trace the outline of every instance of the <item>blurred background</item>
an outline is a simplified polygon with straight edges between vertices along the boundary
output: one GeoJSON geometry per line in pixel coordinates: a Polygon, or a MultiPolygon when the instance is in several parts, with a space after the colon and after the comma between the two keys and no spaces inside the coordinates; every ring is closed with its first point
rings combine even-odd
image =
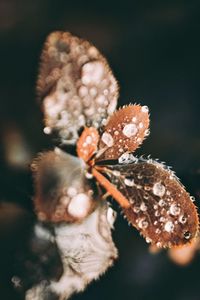
{"type": "MultiPolygon", "coordinates": [[[[42,115],[35,99],[35,86],[41,49],[46,36],[53,30],[65,30],[91,41],[106,57],[121,87],[119,105],[135,102],[149,106],[151,117],[151,134],[139,150],[138,154],[150,155],[172,166],[187,188],[196,198],[197,207],[200,202],[200,60],[200,0],[146,1],[124,1],[104,0],[99,1],[35,0],[0,0],[0,200],[0,299],[19,299],[7,282],[12,272],[13,254],[20,246],[21,241],[26,233],[27,224],[32,217],[32,203],[31,198],[33,194],[31,175],[29,171],[30,162],[38,152],[51,147],[51,141],[43,134],[42,115]],[[7,215],[13,216],[11,225],[8,221],[7,215]],[[20,209],[15,207],[13,203],[20,205],[20,209]],[[11,206],[5,208],[5,202],[11,206]]],[[[148,246],[135,230],[127,226],[122,217],[118,216],[114,237],[120,256],[114,267],[98,281],[89,286],[84,293],[73,297],[74,300],[126,299],[147,300],[165,299],[184,300],[200,300],[200,258],[198,254],[189,266],[183,267],[175,265],[168,257],[166,252],[152,255],[148,250],[148,246]]]]}

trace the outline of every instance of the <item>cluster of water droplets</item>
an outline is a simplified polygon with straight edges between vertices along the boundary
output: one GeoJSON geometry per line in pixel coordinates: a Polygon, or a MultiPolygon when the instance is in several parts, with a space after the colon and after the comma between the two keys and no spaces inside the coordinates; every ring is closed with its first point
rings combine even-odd
{"type": "Polygon", "coordinates": [[[131,152],[135,150],[142,142],[145,136],[149,135],[149,130],[145,128],[148,126],[148,108],[145,106],[133,105],[129,105],[131,106],[126,106],[120,109],[109,118],[105,127],[105,131],[101,137],[101,141],[109,148],[106,155],[106,159],[115,159],[120,155],[126,152],[131,152]]]}
{"type": "MultiPolygon", "coordinates": [[[[142,173],[140,172],[136,175],[133,170],[134,177],[131,172],[125,176],[116,170],[112,172],[114,176],[120,177],[129,192],[124,194],[128,195],[130,204],[135,215],[135,225],[144,235],[147,239],[147,242],[152,242],[147,233],[149,228],[153,229],[157,242],[156,244],[158,248],[163,246],[163,234],[169,236],[167,244],[169,246],[171,245],[170,236],[175,236],[179,230],[182,230],[182,237],[186,240],[191,239],[191,232],[186,229],[184,232],[184,227],[187,228],[188,217],[190,217],[184,211],[177,199],[173,197],[173,192],[165,184],[162,180],[158,180],[151,185],[146,185],[142,183],[143,177],[142,173]],[[142,191],[143,202],[142,198],[138,196],[138,190],[142,191]]],[[[123,165],[133,163],[135,160],[132,154],[126,153],[121,156],[119,160],[123,165]]],[[[121,190],[124,192],[124,187],[122,184],[121,190]]],[[[194,201],[193,197],[190,201],[194,201]]],[[[157,167],[161,166],[159,163],[157,167]]],[[[119,183],[119,180],[115,181],[119,183]]]]}
{"type": "Polygon", "coordinates": [[[45,125],[44,132],[49,135],[53,129],[58,131],[63,140],[67,140],[76,141],[78,137],[77,133],[79,129],[84,126],[100,127],[103,119],[107,118],[107,116],[113,113],[117,105],[118,91],[117,83],[108,66],[105,59],[101,56],[98,50],[87,42],[72,36],[68,33],[53,33],[48,39],[43,56],[45,59],[41,66],[40,77],[38,81],[39,91],[50,85],[55,85],[55,91],[43,99],[43,105],[45,117],[45,125]],[[49,72],[48,59],[56,64],[51,64],[53,67],[49,72]]]}
{"type": "Polygon", "coordinates": [[[183,213],[180,206],[180,203],[177,203],[175,199],[174,201],[173,198],[170,198],[170,193],[162,183],[158,182],[156,182],[153,186],[152,191],[154,195],[159,197],[161,199],[158,201],[158,205],[154,205],[155,211],[155,216],[159,218],[160,216],[159,221],[162,226],[161,228],[165,231],[169,233],[173,232],[174,231],[177,224],[179,223],[183,224],[182,220],[183,218],[185,224],[187,220],[187,217],[182,215],[183,213]]]}
{"type": "Polygon", "coordinates": [[[56,215],[59,219],[59,216],[63,214],[66,209],[68,211],[67,212],[71,217],[81,219],[87,216],[87,215],[91,209],[92,201],[91,197],[93,193],[92,190],[87,191],[87,192],[80,190],[80,189],[73,186],[71,186],[67,188],[63,188],[63,192],[62,195],[59,200],[59,203],[56,208],[55,213],[55,217],[56,215]]]}
{"type": "Polygon", "coordinates": [[[83,160],[88,161],[88,160],[92,154],[96,151],[97,147],[98,140],[99,138],[98,133],[95,128],[91,127],[90,128],[86,128],[83,132],[77,144],[77,152],[79,157],[83,158],[83,160]]]}

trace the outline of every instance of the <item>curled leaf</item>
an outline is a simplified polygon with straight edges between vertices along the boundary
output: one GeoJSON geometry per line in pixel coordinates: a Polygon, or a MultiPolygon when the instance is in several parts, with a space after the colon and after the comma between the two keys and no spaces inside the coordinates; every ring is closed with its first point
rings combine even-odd
{"type": "Polygon", "coordinates": [[[125,197],[130,202],[131,206],[122,210],[128,221],[139,230],[142,235],[150,242],[158,247],[169,247],[183,245],[191,241],[196,237],[198,230],[198,217],[196,208],[193,202],[193,198],[186,192],[184,187],[179,181],[172,171],[168,169],[162,164],[152,160],[137,159],[132,156],[132,163],[126,163],[121,157],[119,160],[122,164],[106,166],[98,166],[99,170],[108,176],[110,180],[125,197]]]}
{"type": "Polygon", "coordinates": [[[71,35],[70,33],[58,31],[52,33],[48,36],[43,49],[41,59],[41,63],[37,85],[37,91],[39,99],[42,104],[42,108],[44,113],[45,127],[44,132],[48,134],[52,132],[57,133],[63,143],[75,143],[78,137],[78,132],[81,127],[86,126],[92,126],[97,128],[101,125],[103,120],[113,113],[117,105],[118,91],[118,85],[108,65],[106,60],[94,46],[88,42],[71,35]]]}
{"type": "Polygon", "coordinates": [[[132,152],[136,150],[143,141],[144,139],[149,133],[148,129],[149,123],[148,106],[133,105],[129,105],[120,109],[116,112],[110,117],[108,122],[101,137],[100,144],[99,146],[100,150],[105,148],[104,154],[100,156],[99,160],[104,159],[117,159],[125,152],[132,152]]]}

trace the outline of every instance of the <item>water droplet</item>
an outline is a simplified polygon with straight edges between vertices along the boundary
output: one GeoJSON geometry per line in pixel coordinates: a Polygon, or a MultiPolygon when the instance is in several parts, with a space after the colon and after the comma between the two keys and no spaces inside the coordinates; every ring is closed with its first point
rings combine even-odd
{"type": "Polygon", "coordinates": [[[169,210],[170,214],[174,216],[175,216],[179,215],[181,210],[180,207],[178,207],[176,203],[174,203],[170,206],[169,210]]]}
{"type": "Polygon", "coordinates": [[[137,117],[133,117],[132,120],[133,124],[134,123],[137,121],[137,117]]]}
{"type": "Polygon", "coordinates": [[[153,241],[151,239],[147,237],[146,240],[147,243],[151,243],[153,241]]]}
{"type": "Polygon", "coordinates": [[[155,210],[158,209],[158,205],[154,205],[153,207],[155,210]]]}
{"type": "Polygon", "coordinates": [[[114,131],[114,135],[119,135],[119,131],[115,130],[117,131],[114,131]]]}
{"type": "Polygon", "coordinates": [[[88,95],[88,91],[87,87],[83,86],[82,85],[79,89],[79,95],[80,97],[84,97],[88,95]]]}
{"type": "Polygon", "coordinates": [[[195,201],[195,197],[194,196],[190,196],[190,199],[193,203],[195,201]]]}
{"type": "Polygon", "coordinates": [[[168,232],[172,232],[174,228],[174,224],[170,221],[169,221],[167,222],[166,222],[164,226],[164,230],[168,232]]]}
{"type": "Polygon", "coordinates": [[[185,224],[187,221],[187,217],[183,215],[179,217],[179,221],[181,224],[185,224]]]}
{"type": "Polygon", "coordinates": [[[141,109],[142,112],[147,113],[149,110],[148,106],[142,106],[141,109]]]}
{"type": "Polygon", "coordinates": [[[162,198],[158,203],[160,207],[163,207],[167,204],[166,203],[162,198]]]}
{"type": "Polygon", "coordinates": [[[192,234],[188,231],[184,232],[184,238],[186,239],[190,239],[191,235],[192,234]]]}
{"type": "Polygon", "coordinates": [[[138,130],[136,125],[134,124],[127,124],[123,129],[123,134],[129,138],[133,136],[137,133],[138,130]]]}
{"type": "Polygon", "coordinates": [[[157,210],[155,213],[155,215],[156,217],[160,216],[160,212],[157,210]]]}
{"type": "Polygon", "coordinates": [[[51,134],[52,130],[50,127],[45,127],[43,130],[44,133],[47,134],[51,134]]]}
{"type": "Polygon", "coordinates": [[[99,95],[98,97],[97,95],[96,102],[100,105],[106,104],[105,103],[105,101],[106,99],[104,95],[99,95]]]}
{"type": "Polygon", "coordinates": [[[157,225],[158,223],[158,221],[154,221],[154,225],[157,225]]]}
{"type": "Polygon", "coordinates": [[[140,210],[142,211],[146,211],[147,209],[147,207],[145,203],[143,201],[140,206],[140,210]]]}
{"type": "Polygon", "coordinates": [[[109,147],[112,147],[114,143],[113,138],[114,137],[110,136],[112,135],[106,132],[104,132],[101,138],[104,143],[109,147]]]}
{"type": "Polygon", "coordinates": [[[139,127],[141,130],[144,126],[142,122],[139,123],[139,127]]]}
{"type": "Polygon", "coordinates": [[[133,162],[137,162],[138,160],[133,154],[129,153],[125,152],[127,153],[124,153],[119,157],[118,162],[121,164],[128,164],[133,162]]]}
{"type": "Polygon", "coordinates": [[[150,130],[148,129],[146,129],[144,133],[145,133],[145,136],[149,136],[150,134],[150,130]]]}
{"type": "Polygon", "coordinates": [[[163,217],[160,217],[159,221],[161,222],[165,222],[167,220],[163,217]]]}
{"type": "Polygon", "coordinates": [[[162,247],[162,243],[161,242],[157,242],[156,245],[159,249],[160,248],[162,247]]]}
{"type": "Polygon", "coordinates": [[[156,183],[155,183],[153,187],[153,191],[154,195],[161,197],[165,194],[165,186],[158,182],[156,183]]]}
{"type": "Polygon", "coordinates": [[[102,123],[103,126],[106,126],[108,121],[109,120],[104,118],[101,123],[102,123]]]}
{"type": "Polygon", "coordinates": [[[90,84],[88,83],[99,84],[101,81],[103,76],[104,70],[104,66],[102,62],[98,61],[91,61],[93,62],[89,62],[83,65],[82,70],[82,83],[86,85],[90,84]]]}
{"type": "Polygon", "coordinates": [[[138,227],[142,229],[146,229],[147,228],[149,224],[148,223],[145,219],[141,219],[138,223],[138,227]]]}
{"type": "Polygon", "coordinates": [[[143,188],[147,191],[150,191],[151,189],[151,187],[150,186],[146,186],[143,188]]]}
{"type": "Polygon", "coordinates": [[[140,211],[140,207],[136,206],[134,206],[133,210],[135,213],[139,213],[140,211]]]}
{"type": "Polygon", "coordinates": [[[87,144],[91,144],[93,140],[91,136],[87,136],[85,140],[85,141],[87,144]]]}
{"type": "Polygon", "coordinates": [[[124,181],[125,185],[131,187],[135,186],[134,185],[134,180],[132,179],[125,178],[124,181]]]}
{"type": "Polygon", "coordinates": [[[86,171],[85,176],[87,179],[92,179],[93,177],[93,175],[91,173],[87,172],[86,171]]]}
{"type": "Polygon", "coordinates": [[[85,218],[88,213],[90,209],[91,205],[91,201],[88,195],[87,195],[83,193],[80,193],[75,196],[74,196],[68,206],[68,213],[73,216],[79,218],[85,218]]]}
{"type": "Polygon", "coordinates": [[[90,95],[93,97],[95,97],[97,94],[97,89],[94,87],[92,87],[89,91],[90,95]]]}
{"type": "Polygon", "coordinates": [[[114,170],[113,173],[113,175],[119,177],[120,175],[120,171],[114,170]]]}
{"type": "Polygon", "coordinates": [[[140,185],[136,185],[137,190],[138,189],[142,189],[142,186],[140,185]]]}

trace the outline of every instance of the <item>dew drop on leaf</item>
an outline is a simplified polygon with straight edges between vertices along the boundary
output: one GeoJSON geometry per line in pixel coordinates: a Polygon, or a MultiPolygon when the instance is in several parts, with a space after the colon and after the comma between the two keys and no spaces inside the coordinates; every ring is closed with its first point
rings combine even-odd
{"type": "Polygon", "coordinates": [[[198,217],[196,207],[190,199],[190,196],[174,174],[166,167],[162,164],[152,159],[145,160],[143,157],[136,160],[138,161],[127,162],[116,165],[112,165],[106,166],[105,173],[109,171],[109,177],[111,182],[115,182],[115,186],[126,198],[130,202],[130,207],[124,208],[123,212],[129,222],[138,229],[141,234],[149,241],[150,240],[153,244],[160,243],[160,247],[170,247],[183,245],[189,242],[196,237],[198,230],[198,217]],[[149,226],[139,226],[138,219],[147,221],[149,226]],[[131,182],[134,184],[124,184],[127,179],[131,182]],[[118,177],[114,176],[116,171],[121,173],[118,177]],[[131,202],[133,198],[135,202],[131,202]],[[114,180],[117,178],[117,182],[114,180]]]}

